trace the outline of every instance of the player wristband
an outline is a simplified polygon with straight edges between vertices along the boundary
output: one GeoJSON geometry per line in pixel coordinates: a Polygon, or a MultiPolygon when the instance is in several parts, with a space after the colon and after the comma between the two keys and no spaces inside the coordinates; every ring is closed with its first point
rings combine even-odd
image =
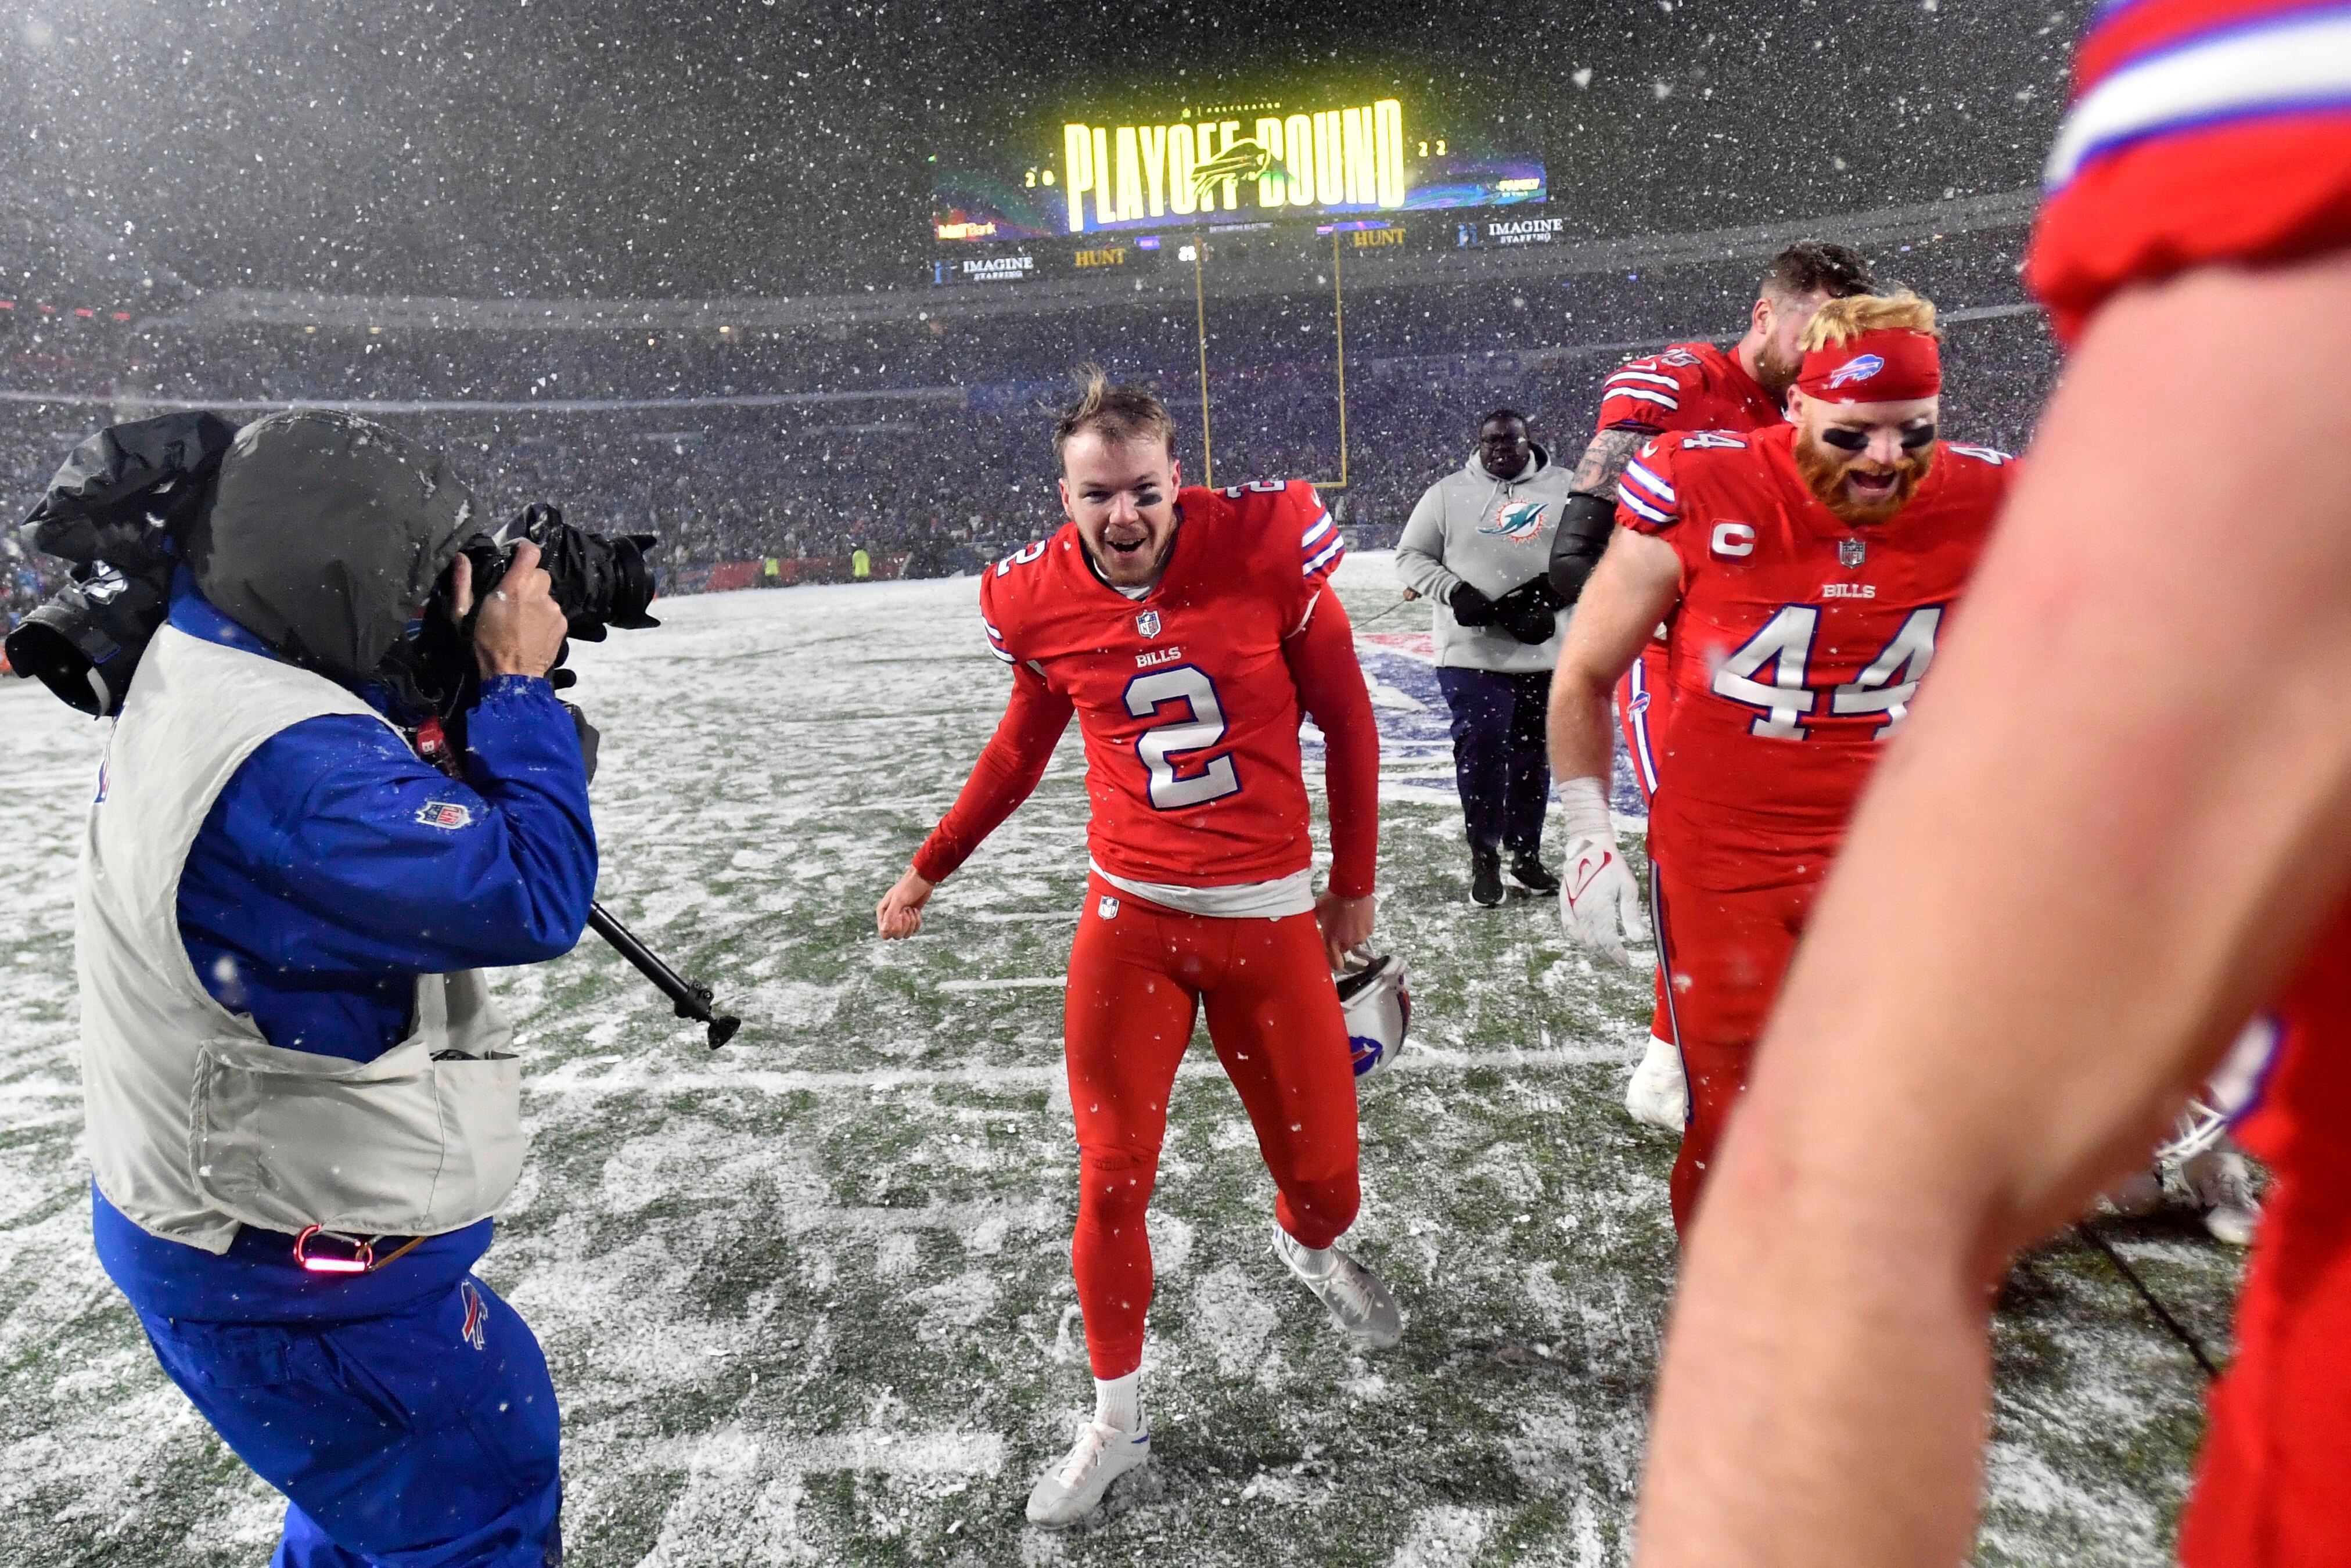
{"type": "Polygon", "coordinates": [[[1563,826],[1570,838],[1590,836],[1609,843],[1614,841],[1613,820],[1603,786],[1598,779],[1587,776],[1562,780],[1557,787],[1563,826]]]}

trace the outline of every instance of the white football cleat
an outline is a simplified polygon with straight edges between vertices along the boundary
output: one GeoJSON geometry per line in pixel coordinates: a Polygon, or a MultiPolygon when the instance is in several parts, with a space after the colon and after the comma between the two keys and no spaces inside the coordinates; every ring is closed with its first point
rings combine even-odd
{"type": "Polygon", "coordinates": [[[2181,1163],[2179,1175],[2193,1195],[2210,1235],[2230,1246],[2243,1247],[2250,1245],[2262,1207],[2254,1190],[2251,1169],[2242,1155],[2227,1149],[2210,1149],[2181,1163]]]}
{"type": "Polygon", "coordinates": [[[1026,1514],[1029,1522],[1049,1528],[1066,1528],[1096,1512],[1111,1485],[1122,1476],[1143,1466],[1148,1460],[1150,1436],[1146,1422],[1132,1432],[1089,1419],[1081,1428],[1068,1457],[1050,1468],[1039,1479],[1027,1500],[1026,1514]]]}
{"type": "Polygon", "coordinates": [[[1382,1281],[1367,1267],[1335,1247],[1326,1249],[1326,1260],[1318,1272],[1307,1249],[1277,1223],[1274,1227],[1272,1249],[1328,1310],[1344,1334],[1368,1349],[1387,1349],[1397,1343],[1401,1336],[1400,1313],[1395,1300],[1382,1281]]]}
{"type": "Polygon", "coordinates": [[[1635,1122],[1678,1134],[1685,1130],[1687,1107],[1687,1088],[1680,1052],[1672,1043],[1651,1035],[1645,1056],[1630,1078],[1624,1099],[1626,1111],[1635,1122]]]}

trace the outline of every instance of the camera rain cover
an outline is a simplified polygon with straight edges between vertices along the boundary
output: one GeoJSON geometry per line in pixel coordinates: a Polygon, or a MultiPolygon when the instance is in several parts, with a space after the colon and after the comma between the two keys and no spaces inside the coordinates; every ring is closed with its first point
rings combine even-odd
{"type": "Polygon", "coordinates": [[[179,530],[194,517],[214,473],[235,434],[235,427],[214,413],[198,412],[169,414],[110,426],[86,438],[70,455],[25,520],[19,537],[26,547],[86,567],[100,559],[129,572],[170,559],[163,535],[179,530]]]}
{"type": "Polygon", "coordinates": [[[473,527],[473,497],[441,455],[374,422],[330,410],[298,410],[265,418],[243,428],[223,459],[208,516],[192,538],[192,569],[208,601],[289,660],[348,685],[370,680],[473,527]]]}

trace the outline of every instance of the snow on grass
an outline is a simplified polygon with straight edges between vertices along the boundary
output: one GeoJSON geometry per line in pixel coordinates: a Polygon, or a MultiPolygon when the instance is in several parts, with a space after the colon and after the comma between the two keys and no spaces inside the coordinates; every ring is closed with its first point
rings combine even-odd
{"type": "MultiPolygon", "coordinates": [[[[757,591],[664,604],[665,626],[579,650],[580,693],[606,736],[596,794],[607,904],[747,1023],[718,1053],[601,945],[496,981],[523,1040],[533,1155],[483,1270],[541,1333],[566,1409],[569,1559],[580,1567],[747,1563],[1623,1563],[1674,1256],[1665,1189],[1671,1144],[1628,1123],[1617,1102],[1647,1029],[1649,977],[1564,951],[1549,900],[1474,909],[1422,612],[1387,615],[1363,642],[1385,737],[1381,936],[1412,963],[1416,1041],[1363,1096],[1364,1209],[1350,1242],[1392,1281],[1407,1322],[1395,1352],[1357,1354],[1267,1249],[1272,1190],[1236,1099],[1203,1043],[1179,1075],[1150,1228],[1161,1270],[1144,1384],[1155,1451],[1094,1523],[1063,1537],[1028,1529],[1020,1502],[1091,1405],[1067,1254],[1075,1176],[1056,993],[1084,879],[1082,765],[1073,730],[1033,800],[938,895],[919,939],[879,944],[871,914],[995,727],[1006,680],[982,647],[972,580],[757,591]]],[[[4,684],[0,950],[0,1562],[33,1568],[101,1561],[225,1568],[264,1557],[279,1508],[168,1385],[89,1250],[72,1019],[72,861],[102,733],[28,685],[4,684]]],[[[2164,1556],[2198,1432],[2199,1375],[2093,1252],[2056,1245],[2011,1279],[1996,1338],[2000,1381],[1983,1563],[2126,1564],[2164,1556]]],[[[2123,1236],[2135,1265],[2210,1340],[2222,1340],[2235,1260],[2161,1216],[2123,1236]]],[[[1351,559],[1338,583],[1359,623],[1395,602],[1386,559],[1351,559]]]]}

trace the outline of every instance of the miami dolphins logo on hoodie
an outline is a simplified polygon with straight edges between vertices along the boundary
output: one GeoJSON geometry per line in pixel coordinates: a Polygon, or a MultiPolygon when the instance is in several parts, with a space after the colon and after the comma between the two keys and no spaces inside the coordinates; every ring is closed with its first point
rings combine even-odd
{"type": "Polygon", "coordinates": [[[1504,538],[1516,542],[1523,542],[1532,538],[1541,528],[1548,507],[1547,501],[1530,501],[1506,505],[1499,508],[1491,521],[1479,527],[1480,534],[1504,538]]]}

